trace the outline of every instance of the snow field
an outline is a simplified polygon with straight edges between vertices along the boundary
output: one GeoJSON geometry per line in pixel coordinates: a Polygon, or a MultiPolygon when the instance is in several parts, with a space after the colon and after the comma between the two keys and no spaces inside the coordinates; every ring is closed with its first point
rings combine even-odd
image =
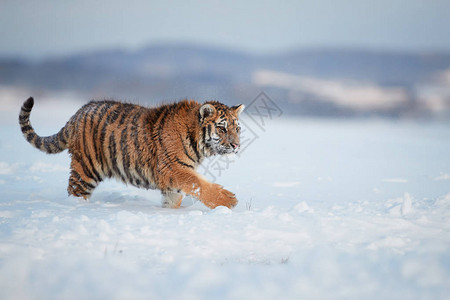
{"type": "MultiPolygon", "coordinates": [[[[210,210],[194,199],[186,198],[178,210],[160,208],[160,192],[141,190],[112,181],[101,183],[89,202],[68,197],[66,191],[69,169],[69,158],[66,152],[52,156],[41,153],[26,143],[20,133],[14,112],[5,114],[0,136],[0,299],[9,299],[275,299],[448,299],[450,294],[450,130],[449,124],[381,121],[271,120],[264,129],[252,128],[257,136],[239,157],[230,159],[219,169],[215,163],[208,164],[207,176],[236,193],[240,202],[233,211],[223,207],[210,210]]],[[[44,135],[55,133],[66,121],[46,120],[36,105],[36,117],[31,120],[38,133],[44,135]]]]}

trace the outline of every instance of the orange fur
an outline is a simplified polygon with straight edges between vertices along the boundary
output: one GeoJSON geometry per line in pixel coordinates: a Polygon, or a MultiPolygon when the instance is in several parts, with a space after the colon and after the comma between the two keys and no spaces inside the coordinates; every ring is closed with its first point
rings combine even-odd
{"type": "Polygon", "coordinates": [[[234,194],[217,184],[209,182],[195,171],[205,157],[236,152],[239,148],[239,131],[238,116],[244,106],[229,107],[213,100],[202,105],[194,101],[184,100],[180,102],[152,108],[112,101],[92,101],[82,107],[78,111],[57,134],[49,137],[41,137],[36,134],[30,123],[29,118],[34,102],[32,97],[23,103],[19,121],[24,136],[33,146],[47,153],[57,153],[67,149],[71,155],[71,172],[68,189],[69,194],[87,199],[95,188],[103,179],[114,177],[126,183],[149,189],[159,188],[163,195],[163,206],[176,208],[180,206],[183,196],[187,194],[197,198],[210,208],[222,205],[230,208],[238,204],[234,194]]]}

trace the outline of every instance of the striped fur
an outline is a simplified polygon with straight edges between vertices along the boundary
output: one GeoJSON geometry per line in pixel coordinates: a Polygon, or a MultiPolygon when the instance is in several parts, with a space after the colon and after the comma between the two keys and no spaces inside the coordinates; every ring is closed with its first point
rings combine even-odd
{"type": "Polygon", "coordinates": [[[105,178],[116,178],[127,184],[148,189],[160,189],[163,195],[163,207],[179,207],[184,195],[194,196],[211,208],[221,205],[233,208],[237,203],[235,195],[219,185],[209,182],[195,171],[205,157],[234,153],[239,150],[239,126],[238,117],[244,106],[229,107],[216,101],[207,102],[203,105],[194,101],[184,100],[178,103],[151,108],[113,101],[92,101],[80,108],[77,112],[57,134],[47,137],[41,137],[36,134],[29,120],[34,101],[31,97],[22,105],[19,120],[22,132],[26,140],[36,148],[47,153],[58,153],[68,148],[72,159],[68,190],[69,194],[88,199],[97,185],[105,178]]]}

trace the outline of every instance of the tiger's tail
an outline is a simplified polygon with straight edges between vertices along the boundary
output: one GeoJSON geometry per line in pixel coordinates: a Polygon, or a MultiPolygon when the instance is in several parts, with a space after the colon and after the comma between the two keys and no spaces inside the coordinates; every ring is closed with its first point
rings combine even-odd
{"type": "Polygon", "coordinates": [[[40,150],[49,154],[53,154],[61,152],[68,148],[68,130],[67,125],[61,129],[58,133],[51,136],[45,137],[38,136],[35,131],[31,125],[29,118],[30,118],[30,114],[34,104],[34,99],[30,96],[23,104],[19,116],[19,123],[23,134],[26,140],[32,145],[36,148],[40,150]]]}

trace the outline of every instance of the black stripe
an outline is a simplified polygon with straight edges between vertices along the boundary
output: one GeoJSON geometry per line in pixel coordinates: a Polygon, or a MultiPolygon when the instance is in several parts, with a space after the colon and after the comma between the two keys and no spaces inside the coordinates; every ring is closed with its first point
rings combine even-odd
{"type": "MultiPolygon", "coordinates": [[[[157,160],[156,159],[156,150],[155,143],[154,139],[149,140],[149,135],[150,137],[152,133],[150,128],[150,116],[148,115],[144,120],[144,128],[137,133],[143,136],[144,142],[144,146],[148,148],[151,153],[151,157],[146,159],[143,163],[147,170],[150,174],[150,179],[153,185],[156,181],[156,177],[155,179],[154,171],[156,171],[151,168],[152,165],[150,161],[149,163],[149,159],[157,160]]],[[[146,182],[148,181],[148,178],[145,178],[146,182]]],[[[149,186],[151,187],[151,185],[149,182],[149,186]]]]}
{"type": "Polygon", "coordinates": [[[81,148],[83,148],[84,155],[86,156],[90,165],[89,168],[92,169],[92,173],[91,173],[96,181],[99,182],[102,180],[100,175],[97,171],[94,164],[91,156],[89,152],[88,146],[86,140],[86,128],[88,113],[85,113],[85,115],[83,121],[83,144],[85,145],[81,145],[81,148]]]}
{"type": "MultiPolygon", "coordinates": [[[[55,151],[53,147],[52,149],[52,145],[55,146],[54,142],[55,142],[53,137],[48,137],[46,138],[41,138],[43,142],[45,150],[48,152],[46,153],[54,153],[55,151]]],[[[59,148],[58,146],[57,148],[59,148]]]]}
{"type": "Polygon", "coordinates": [[[166,116],[167,116],[169,112],[166,108],[161,114],[159,118],[160,120],[158,128],[155,132],[154,134],[157,134],[159,143],[162,147],[162,137],[163,129],[166,120],[166,116]]]}
{"type": "Polygon", "coordinates": [[[80,125],[80,120],[83,115],[84,111],[84,110],[87,105],[85,105],[71,118],[74,129],[72,130],[77,133],[80,125]],[[73,121],[72,119],[73,117],[73,121]]]}
{"type": "MultiPolygon", "coordinates": [[[[182,140],[183,150],[185,155],[193,162],[196,163],[196,162],[189,154],[183,139],[182,140]]],[[[181,135],[179,135],[179,136],[181,140],[181,135]]]]}
{"type": "Polygon", "coordinates": [[[125,121],[126,118],[134,108],[134,107],[130,105],[125,105],[124,103],[121,107],[121,110],[124,111],[124,112],[119,122],[119,126],[123,125],[125,121]]]}
{"type": "MultiPolygon", "coordinates": [[[[105,141],[106,136],[107,128],[116,121],[119,115],[119,111],[115,107],[115,103],[106,103],[107,105],[102,109],[101,113],[101,117],[99,120],[98,128],[103,121],[103,125],[101,129],[100,140],[99,147],[103,147],[107,141],[105,141]]],[[[108,172],[108,177],[112,177],[111,169],[107,165],[107,158],[105,162],[103,159],[102,150],[96,158],[99,162],[101,166],[104,173],[108,172]]]]}
{"type": "Polygon", "coordinates": [[[109,125],[114,124],[117,120],[119,116],[123,111],[120,106],[118,107],[113,106],[109,107],[106,113],[109,114],[105,117],[107,117],[106,124],[109,125]],[[115,109],[111,112],[110,113],[109,109],[113,108],[115,109]]]}
{"type": "Polygon", "coordinates": [[[30,97],[23,103],[23,107],[30,109],[34,106],[34,98],[32,97],[30,97]]]}
{"type": "Polygon", "coordinates": [[[200,159],[200,155],[198,151],[197,144],[195,140],[193,132],[189,131],[191,132],[188,132],[188,137],[190,144],[190,145],[194,152],[196,157],[196,161],[197,163],[200,159]]]}
{"type": "Polygon", "coordinates": [[[156,108],[153,110],[154,114],[153,113],[152,117],[155,121],[155,123],[157,122],[160,117],[162,113],[166,111],[166,106],[162,106],[164,107],[156,108]]]}
{"type": "MultiPolygon", "coordinates": [[[[82,184],[84,189],[86,189],[86,187],[92,190],[93,189],[97,186],[91,184],[91,183],[84,181],[81,177],[79,173],[74,170],[72,170],[72,175],[77,178],[78,183],[82,184]]],[[[77,184],[77,182],[74,183],[77,184]]]]}
{"type": "Polygon", "coordinates": [[[28,121],[29,117],[29,115],[20,115],[19,118],[19,122],[22,124],[28,121]]]}
{"type": "Polygon", "coordinates": [[[114,131],[113,131],[110,136],[109,143],[110,154],[112,163],[112,166],[111,167],[115,173],[115,175],[120,177],[121,178],[123,182],[127,182],[121,173],[118,167],[116,158],[117,152],[114,134],[114,131]]]}
{"type": "Polygon", "coordinates": [[[142,159],[142,151],[140,151],[139,139],[138,120],[144,111],[142,109],[137,113],[136,113],[132,121],[131,134],[130,138],[132,138],[134,143],[136,154],[135,168],[137,173],[141,180],[138,180],[137,184],[140,185],[141,181],[144,181],[145,186],[147,189],[150,185],[147,178],[146,177],[143,173],[142,170],[141,165],[144,165],[142,159]]]}
{"type": "Polygon", "coordinates": [[[170,164],[172,161],[172,160],[169,155],[166,148],[163,145],[162,135],[167,115],[170,113],[170,108],[166,106],[165,109],[165,110],[161,115],[160,117],[161,119],[158,129],[158,140],[161,147],[164,155],[167,160],[167,164],[165,166],[172,170],[172,168],[170,164]]]}
{"type": "MultiPolygon", "coordinates": [[[[63,128],[58,132],[57,136],[57,140],[61,142],[65,145],[67,145],[67,141],[64,135],[64,132],[65,128],[63,128]]],[[[61,146],[57,147],[60,148],[60,147],[61,146]]]]}
{"type": "MultiPolygon", "coordinates": [[[[91,179],[95,180],[94,176],[92,174],[87,167],[82,157],[87,155],[84,154],[84,156],[82,153],[81,157],[79,157],[78,161],[82,167],[84,174],[91,179]]],[[[78,116],[76,123],[78,128],[80,122],[81,116],[78,116]]],[[[82,149],[79,151],[83,151],[86,145],[82,144],[81,147],[82,149]]],[[[83,130],[83,136],[82,134],[83,140],[84,138],[84,127],[83,125],[82,132],[83,130]]],[[[86,114],[84,111],[84,119],[85,121],[86,115],[86,114]]],[[[82,115],[82,113],[79,114],[82,115]]],[[[84,139],[83,141],[83,143],[84,143],[84,139]]],[[[84,121],[83,123],[84,126],[84,121]]]]}
{"type": "Polygon", "coordinates": [[[29,125],[25,125],[21,127],[22,133],[24,133],[24,134],[28,132],[28,131],[32,131],[34,129],[29,125]]]}
{"type": "Polygon", "coordinates": [[[206,143],[206,127],[202,127],[202,129],[203,137],[202,138],[205,145],[206,143]]]}
{"type": "Polygon", "coordinates": [[[100,142],[103,144],[105,140],[106,131],[108,127],[114,123],[117,119],[120,113],[119,112],[115,107],[115,104],[110,105],[112,106],[107,107],[106,113],[102,111],[102,117],[100,121],[99,120],[99,124],[106,118],[105,122],[103,122],[103,125],[101,129],[100,142]],[[110,110],[115,109],[112,111],[110,110]]]}
{"type": "Polygon", "coordinates": [[[176,162],[184,166],[188,167],[192,169],[195,168],[191,165],[187,164],[182,161],[177,157],[175,158],[176,162]]]}
{"type": "Polygon", "coordinates": [[[27,108],[23,106],[21,107],[21,111],[26,113],[30,113],[32,109],[32,106],[31,108],[27,108]]]}
{"type": "MultiPolygon", "coordinates": [[[[94,121],[96,118],[98,111],[104,104],[105,103],[96,103],[95,107],[93,111],[94,112],[90,112],[90,130],[92,133],[90,137],[92,141],[93,149],[96,162],[98,162],[101,167],[103,165],[102,164],[99,159],[100,156],[99,153],[100,152],[97,146],[96,140],[96,136],[98,131],[98,126],[94,126],[94,121]]],[[[101,177],[100,174],[99,177],[101,177]]]]}
{"type": "Polygon", "coordinates": [[[71,125],[69,125],[69,121],[64,128],[63,131],[64,140],[65,140],[67,144],[67,140],[69,139],[69,128],[67,128],[71,125]]]}
{"type": "MultiPolygon", "coordinates": [[[[161,149],[167,157],[167,153],[163,150],[162,143],[161,131],[165,121],[165,118],[168,113],[167,106],[164,106],[159,108],[156,112],[154,116],[155,118],[155,122],[152,127],[152,134],[151,136],[154,143],[159,142],[161,149]],[[155,127],[158,125],[158,128],[155,127]]],[[[161,165],[164,167],[162,160],[156,159],[155,166],[156,170],[152,174],[155,182],[155,184],[160,177],[161,171],[161,165]]],[[[160,156],[158,154],[158,149],[155,144],[152,148],[153,158],[155,159],[160,156]]]]}
{"type": "Polygon", "coordinates": [[[102,122],[105,117],[105,115],[108,110],[111,106],[108,106],[108,103],[104,102],[98,105],[100,111],[98,119],[97,117],[97,121],[94,125],[93,123],[94,128],[92,136],[93,142],[94,140],[95,154],[95,158],[97,162],[98,162],[103,173],[106,175],[107,171],[105,171],[106,164],[104,163],[103,158],[103,138],[102,140],[100,136],[100,140],[101,141],[97,142],[97,137],[99,130],[100,123],[102,122]]]}
{"type": "Polygon", "coordinates": [[[93,112],[90,112],[90,125],[91,129],[93,128],[95,116],[96,116],[98,111],[101,106],[100,104],[97,104],[94,109],[93,112]]]}
{"type": "Polygon", "coordinates": [[[173,170],[171,164],[173,159],[170,157],[167,151],[167,149],[165,149],[164,148],[163,153],[166,159],[167,160],[165,165],[164,166],[168,168],[170,169],[168,170],[173,170]]]}
{"type": "Polygon", "coordinates": [[[34,143],[34,144],[36,148],[41,149],[42,143],[42,138],[38,137],[37,137],[34,143]]]}
{"type": "Polygon", "coordinates": [[[132,183],[133,179],[133,178],[130,173],[130,157],[128,149],[127,140],[127,135],[128,131],[126,126],[122,131],[121,133],[121,137],[120,144],[121,149],[122,163],[125,174],[128,180],[128,182],[132,183]]]}
{"type": "Polygon", "coordinates": [[[38,139],[41,139],[45,148],[48,154],[49,153],[55,153],[61,150],[62,150],[59,146],[57,142],[57,134],[54,135],[49,137],[43,138],[38,137],[38,139]],[[53,145],[53,149],[52,147],[53,145]]]}
{"type": "Polygon", "coordinates": [[[98,147],[102,150],[97,152],[98,156],[96,156],[97,161],[99,162],[102,168],[102,170],[105,174],[104,166],[105,168],[106,166],[103,160],[103,155],[101,154],[104,150],[102,149],[104,144],[105,144],[105,139],[106,131],[108,123],[106,119],[107,119],[108,115],[107,114],[112,107],[110,106],[105,106],[100,113],[101,115],[99,119],[98,123],[94,131],[94,138],[95,140],[100,129],[100,133],[98,147]],[[101,128],[100,127],[100,125],[103,121],[103,124],[101,128]]]}
{"type": "MultiPolygon", "coordinates": [[[[90,131],[91,129],[92,133],[90,136],[92,140],[93,149],[95,157],[96,162],[98,162],[103,173],[103,162],[102,162],[100,153],[101,151],[101,144],[97,146],[96,138],[98,131],[98,124],[94,124],[96,117],[98,114],[98,110],[103,107],[106,103],[96,103],[96,106],[93,112],[90,113],[90,131]]],[[[99,119],[101,118],[97,118],[97,120],[99,119]]],[[[94,166],[93,164],[93,168],[95,168],[94,166]]],[[[101,178],[100,173],[99,176],[101,178]]]]}
{"type": "Polygon", "coordinates": [[[52,153],[53,151],[51,147],[52,143],[52,141],[50,137],[46,138],[42,138],[38,137],[36,141],[41,140],[43,142],[43,146],[45,149],[47,153],[52,153]]]}
{"type": "Polygon", "coordinates": [[[166,107],[165,106],[165,111],[161,114],[160,119],[161,119],[160,122],[157,133],[158,133],[158,140],[164,155],[167,160],[167,164],[165,166],[172,170],[172,168],[170,164],[172,160],[169,155],[167,151],[166,147],[164,147],[163,142],[162,135],[166,118],[170,111],[171,110],[166,107]]]}
{"type": "Polygon", "coordinates": [[[30,133],[26,134],[26,140],[30,143],[32,143],[34,137],[37,136],[35,133],[30,133]]]}
{"type": "Polygon", "coordinates": [[[85,175],[91,179],[95,181],[96,181],[92,174],[90,172],[87,168],[83,160],[78,160],[78,161],[80,164],[85,175]]]}

